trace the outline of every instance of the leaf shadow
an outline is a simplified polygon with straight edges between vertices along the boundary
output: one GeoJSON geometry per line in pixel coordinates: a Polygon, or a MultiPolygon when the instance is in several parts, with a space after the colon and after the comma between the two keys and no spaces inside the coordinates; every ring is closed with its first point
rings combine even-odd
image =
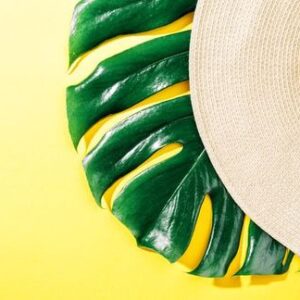
{"type": "MultiPolygon", "coordinates": [[[[250,278],[250,282],[248,283],[247,281],[247,285],[252,286],[265,286],[273,283],[280,282],[281,282],[287,279],[288,275],[288,273],[281,275],[268,275],[270,276],[262,275],[256,275],[246,276],[250,278]]],[[[222,288],[238,288],[242,286],[243,286],[242,279],[241,281],[242,276],[234,276],[232,277],[218,278],[214,279],[214,286],[222,288]]]]}
{"type": "Polygon", "coordinates": [[[287,279],[288,273],[286,273],[282,275],[272,275],[268,276],[264,275],[258,276],[260,275],[252,276],[251,277],[250,285],[267,285],[275,282],[279,282],[283,281],[287,279]]]}
{"type": "Polygon", "coordinates": [[[214,286],[224,288],[238,288],[242,286],[242,283],[241,278],[236,276],[237,277],[232,277],[218,278],[214,279],[214,283],[213,281],[214,286]]]}

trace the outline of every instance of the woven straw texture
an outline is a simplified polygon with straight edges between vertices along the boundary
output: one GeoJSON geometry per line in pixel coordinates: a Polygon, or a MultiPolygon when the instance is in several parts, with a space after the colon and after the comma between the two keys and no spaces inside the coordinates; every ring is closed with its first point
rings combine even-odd
{"type": "Polygon", "coordinates": [[[198,5],[192,32],[190,67],[191,86],[193,107],[198,128],[211,160],[221,178],[238,205],[263,229],[276,239],[296,253],[300,255],[300,0],[201,0],[198,5]]]}

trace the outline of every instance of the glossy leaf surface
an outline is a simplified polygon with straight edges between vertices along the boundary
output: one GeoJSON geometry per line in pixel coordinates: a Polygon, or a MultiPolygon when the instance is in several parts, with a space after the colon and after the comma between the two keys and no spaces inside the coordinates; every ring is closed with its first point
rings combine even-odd
{"type": "Polygon", "coordinates": [[[77,146],[80,139],[91,126],[100,119],[110,114],[119,112],[170,86],[183,81],[188,80],[188,55],[190,36],[190,31],[179,33],[159,38],[130,49],[118,55],[101,62],[93,73],[85,80],[78,85],[69,87],[67,91],[67,107],[69,122],[69,129],[75,146],[77,146]]]}
{"type": "Polygon", "coordinates": [[[281,274],[286,272],[289,267],[294,254],[290,252],[283,246],[278,242],[272,238],[266,233],[259,228],[255,223],[251,222],[249,228],[248,246],[247,253],[247,257],[243,266],[237,275],[250,275],[254,273],[260,275],[277,274],[281,274]],[[284,262],[285,255],[287,255],[286,259],[284,262]]]}
{"type": "Polygon", "coordinates": [[[185,14],[194,10],[197,2],[196,0],[106,0],[83,0],[78,3],[75,9],[73,16],[70,38],[69,58],[71,64],[78,57],[107,39],[123,34],[134,33],[150,30],[167,24],[177,19],[185,14]]]}

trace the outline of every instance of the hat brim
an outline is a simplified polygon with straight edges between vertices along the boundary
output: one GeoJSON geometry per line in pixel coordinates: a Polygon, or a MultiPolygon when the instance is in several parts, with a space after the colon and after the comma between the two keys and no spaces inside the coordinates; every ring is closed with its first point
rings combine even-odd
{"type": "Polygon", "coordinates": [[[300,255],[300,57],[300,0],[238,0],[200,0],[197,6],[192,33],[190,60],[190,77],[192,104],[198,129],[213,165],[233,198],[249,217],[271,236],[296,253],[300,255]]]}

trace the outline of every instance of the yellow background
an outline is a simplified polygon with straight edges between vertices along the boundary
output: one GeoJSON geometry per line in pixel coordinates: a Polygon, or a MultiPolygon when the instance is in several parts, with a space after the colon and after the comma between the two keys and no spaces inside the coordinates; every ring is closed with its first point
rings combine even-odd
{"type": "Polygon", "coordinates": [[[90,194],[78,157],[72,147],[67,128],[65,109],[66,60],[68,31],[74,0],[12,0],[0,2],[0,35],[1,39],[0,54],[0,124],[1,136],[0,159],[0,300],[108,300],[123,299],[127,300],[194,299],[205,299],[209,300],[222,299],[300,299],[300,273],[296,272],[300,267],[300,261],[296,260],[287,276],[220,279],[205,279],[186,275],[157,255],[138,249],[126,229],[113,218],[108,211],[99,209],[90,194]]]}

